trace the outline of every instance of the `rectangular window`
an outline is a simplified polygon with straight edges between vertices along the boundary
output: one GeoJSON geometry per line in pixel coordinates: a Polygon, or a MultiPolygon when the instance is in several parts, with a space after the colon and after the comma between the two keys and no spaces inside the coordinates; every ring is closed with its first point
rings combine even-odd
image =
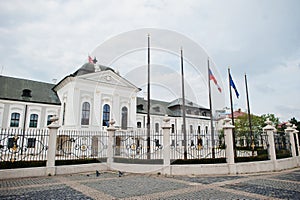
{"type": "Polygon", "coordinates": [[[174,147],[175,147],[175,142],[174,138],[171,142],[171,146],[174,147]]]}
{"type": "Polygon", "coordinates": [[[38,115],[36,114],[31,114],[30,116],[30,120],[29,127],[32,128],[37,128],[38,119],[38,115]]]}
{"type": "Polygon", "coordinates": [[[107,104],[106,103],[103,107],[103,121],[102,125],[105,126],[109,127],[110,113],[110,106],[107,104]]]}
{"type": "Polygon", "coordinates": [[[27,143],[27,148],[35,148],[36,138],[28,138],[27,143]]]}
{"type": "Polygon", "coordinates": [[[171,126],[171,133],[175,133],[175,125],[173,123],[171,126]]]}
{"type": "Polygon", "coordinates": [[[19,127],[20,114],[18,113],[12,113],[11,116],[10,127],[19,127]]]}
{"type": "Polygon", "coordinates": [[[65,125],[65,119],[66,107],[66,103],[64,103],[63,106],[63,114],[62,125],[65,125]]]}
{"type": "Polygon", "coordinates": [[[137,122],[137,128],[141,128],[141,122],[137,122]]]}
{"type": "Polygon", "coordinates": [[[159,133],[159,123],[155,123],[155,132],[158,133],[159,133]]]}
{"type": "Polygon", "coordinates": [[[54,116],[52,115],[48,115],[47,118],[47,125],[50,125],[51,123],[50,119],[52,119],[50,118],[54,116]]]}
{"type": "Polygon", "coordinates": [[[193,125],[190,125],[190,134],[194,133],[193,132],[193,125]]]}
{"type": "Polygon", "coordinates": [[[7,145],[8,149],[13,148],[14,144],[14,138],[8,138],[8,142],[7,145]]]}
{"type": "Polygon", "coordinates": [[[197,130],[198,134],[201,134],[201,126],[198,126],[198,132],[197,130]]]}
{"type": "Polygon", "coordinates": [[[90,109],[90,104],[88,102],[84,102],[82,106],[82,112],[81,125],[89,125],[90,109]]]}

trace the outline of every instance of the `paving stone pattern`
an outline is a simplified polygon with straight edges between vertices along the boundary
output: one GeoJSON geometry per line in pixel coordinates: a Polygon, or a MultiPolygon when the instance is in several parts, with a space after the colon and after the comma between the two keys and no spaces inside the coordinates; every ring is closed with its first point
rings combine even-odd
{"type": "Polygon", "coordinates": [[[55,186],[40,187],[34,188],[17,189],[6,191],[1,191],[0,199],[15,200],[28,199],[32,200],[49,199],[93,199],[89,197],[82,194],[82,193],[75,190],[67,186],[63,185],[57,185],[55,186]]]}
{"type": "Polygon", "coordinates": [[[179,176],[174,178],[178,179],[183,180],[196,183],[209,184],[213,183],[226,181],[231,180],[243,178],[239,176],[218,176],[202,177],[189,177],[183,176],[179,176]]]}
{"type": "Polygon", "coordinates": [[[181,194],[179,195],[173,196],[166,198],[161,198],[166,200],[183,199],[249,199],[249,197],[241,195],[239,195],[227,192],[219,191],[215,189],[211,189],[209,188],[207,189],[195,192],[181,194]]]}
{"type": "Polygon", "coordinates": [[[298,167],[297,169],[261,174],[217,176],[169,176],[142,174],[127,174],[119,178],[117,172],[102,172],[98,178],[94,172],[79,174],[54,176],[50,177],[30,178],[0,180],[0,199],[162,199],[166,200],[179,199],[300,199],[300,171],[298,167]]]}
{"type": "Polygon", "coordinates": [[[115,197],[120,198],[130,197],[134,196],[138,196],[160,192],[162,192],[166,190],[173,190],[189,186],[187,184],[179,183],[178,183],[171,180],[152,178],[154,177],[147,177],[135,176],[133,177],[126,177],[118,179],[113,179],[108,182],[104,180],[96,182],[89,182],[84,184],[88,186],[98,190],[104,191],[109,194],[115,197]]]}

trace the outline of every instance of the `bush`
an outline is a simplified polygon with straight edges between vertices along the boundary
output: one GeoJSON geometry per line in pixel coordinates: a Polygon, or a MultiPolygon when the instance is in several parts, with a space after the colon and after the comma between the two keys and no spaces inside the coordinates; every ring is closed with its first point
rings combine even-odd
{"type": "Polygon", "coordinates": [[[42,167],[46,166],[46,161],[17,161],[13,162],[7,161],[3,161],[5,162],[1,162],[1,169],[6,169],[23,168],[38,167],[42,167]]]}
{"type": "Polygon", "coordinates": [[[276,159],[280,159],[287,158],[292,156],[290,151],[288,150],[282,149],[284,150],[276,150],[276,159]]]}
{"type": "Polygon", "coordinates": [[[66,160],[56,160],[55,162],[55,166],[68,165],[84,164],[95,163],[101,163],[101,161],[95,158],[91,159],[82,159],[66,160]]]}
{"type": "Polygon", "coordinates": [[[262,154],[262,155],[247,157],[236,157],[235,160],[236,163],[241,162],[246,162],[261,161],[268,160],[268,155],[266,154],[262,154]]]}
{"type": "Polygon", "coordinates": [[[172,165],[177,165],[194,164],[211,164],[222,163],[226,163],[226,158],[205,158],[203,159],[189,159],[185,160],[181,159],[174,160],[171,164],[172,165]]]}

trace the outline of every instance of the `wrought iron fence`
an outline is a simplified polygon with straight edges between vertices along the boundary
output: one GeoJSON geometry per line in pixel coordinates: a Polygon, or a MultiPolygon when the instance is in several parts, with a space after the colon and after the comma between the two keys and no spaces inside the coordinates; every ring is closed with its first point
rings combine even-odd
{"type": "MultiPolygon", "coordinates": [[[[195,159],[218,158],[225,158],[225,150],[223,145],[224,141],[223,139],[218,137],[219,132],[215,132],[214,140],[212,139],[210,131],[205,130],[201,131],[196,130],[187,132],[186,151],[187,149],[187,159],[195,159]]],[[[180,159],[184,159],[185,143],[184,137],[182,131],[177,131],[171,134],[171,159],[173,160],[180,159]]]]}
{"type": "Polygon", "coordinates": [[[118,158],[137,159],[151,160],[158,159],[163,159],[162,151],[163,145],[163,138],[162,131],[157,132],[153,130],[150,131],[150,141],[148,141],[147,129],[142,129],[138,129],[130,130],[122,130],[116,131],[115,135],[114,150],[114,156],[116,161],[118,158]],[[150,146],[148,145],[150,142],[150,146]]]}
{"type": "Polygon", "coordinates": [[[47,159],[47,152],[48,146],[49,134],[47,129],[29,129],[25,130],[19,129],[1,129],[0,136],[0,162],[8,161],[12,162],[19,161],[43,161],[47,159]]]}
{"type": "Polygon", "coordinates": [[[290,139],[289,135],[288,135],[283,132],[278,132],[274,133],[275,150],[276,152],[276,159],[291,157],[292,156],[291,149],[290,139]]]}
{"type": "Polygon", "coordinates": [[[268,147],[269,147],[267,134],[263,132],[254,132],[253,131],[252,136],[250,132],[237,132],[235,133],[236,137],[235,140],[236,144],[235,147],[236,157],[257,157],[261,160],[265,160],[268,159],[268,147]]]}
{"type": "Polygon", "coordinates": [[[100,131],[78,130],[59,130],[58,132],[56,144],[56,160],[65,160],[88,159],[92,159],[94,158],[99,159],[107,157],[107,149],[108,135],[106,131],[100,131]]]}

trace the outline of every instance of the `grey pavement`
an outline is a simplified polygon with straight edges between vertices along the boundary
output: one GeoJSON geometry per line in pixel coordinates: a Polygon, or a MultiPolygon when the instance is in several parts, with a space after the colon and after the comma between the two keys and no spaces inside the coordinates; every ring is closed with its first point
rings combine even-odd
{"type": "Polygon", "coordinates": [[[174,199],[300,199],[300,168],[278,172],[241,175],[223,175],[181,176],[171,176],[143,174],[130,174],[126,173],[120,178],[117,172],[102,172],[97,178],[96,173],[92,172],[80,174],[64,175],[44,177],[27,178],[0,180],[0,199],[167,199],[165,200],[174,199]]]}

